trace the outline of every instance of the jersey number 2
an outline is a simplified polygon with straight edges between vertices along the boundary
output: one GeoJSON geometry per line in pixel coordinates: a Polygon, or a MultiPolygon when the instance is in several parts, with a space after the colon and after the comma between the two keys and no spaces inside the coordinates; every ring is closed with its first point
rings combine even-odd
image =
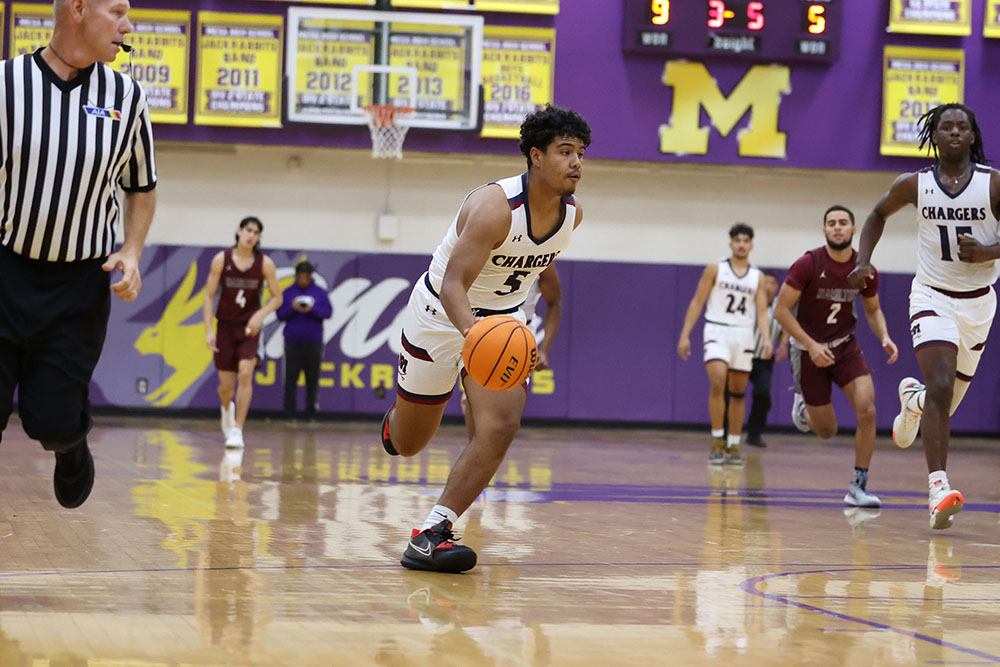
{"type": "Polygon", "coordinates": [[[830,313],[826,321],[829,324],[837,324],[837,316],[842,307],[842,303],[831,303],[830,308],[830,313]]]}
{"type": "MultiPolygon", "coordinates": [[[[939,230],[942,252],[941,260],[946,261],[953,261],[950,246],[948,234],[948,226],[944,225],[937,225],[939,230]]],[[[972,226],[958,226],[955,228],[956,238],[956,243],[958,243],[958,236],[963,235],[972,236],[972,226]]]]}

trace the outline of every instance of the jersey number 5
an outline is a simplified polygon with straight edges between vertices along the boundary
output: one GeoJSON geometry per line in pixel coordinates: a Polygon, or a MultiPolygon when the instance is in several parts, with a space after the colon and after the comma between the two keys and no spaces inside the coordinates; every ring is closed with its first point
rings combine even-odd
{"type": "MultiPolygon", "coordinates": [[[[945,261],[954,261],[951,254],[948,233],[948,226],[944,225],[937,225],[939,230],[942,252],[941,260],[945,261]]],[[[955,228],[956,238],[956,243],[958,243],[958,236],[963,235],[972,236],[972,227],[968,226],[958,226],[955,228]]]]}
{"type": "Polygon", "coordinates": [[[494,294],[502,296],[511,294],[521,288],[521,282],[524,277],[531,273],[528,271],[514,271],[503,284],[512,288],[506,292],[495,289],[494,294]]]}

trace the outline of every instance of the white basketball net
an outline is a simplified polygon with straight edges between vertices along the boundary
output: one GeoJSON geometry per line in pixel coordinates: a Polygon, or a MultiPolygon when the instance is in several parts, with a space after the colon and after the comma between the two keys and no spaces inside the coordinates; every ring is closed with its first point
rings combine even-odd
{"type": "Polygon", "coordinates": [[[365,116],[369,126],[372,143],[372,157],[378,159],[402,159],[402,148],[409,125],[408,120],[416,113],[414,108],[382,104],[364,106],[365,116]]]}

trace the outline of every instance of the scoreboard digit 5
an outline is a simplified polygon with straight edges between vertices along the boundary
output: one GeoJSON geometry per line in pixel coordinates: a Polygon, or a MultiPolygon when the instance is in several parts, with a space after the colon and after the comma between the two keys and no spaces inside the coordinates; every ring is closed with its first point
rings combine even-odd
{"type": "Polygon", "coordinates": [[[624,0],[623,50],[627,52],[777,62],[806,62],[829,64],[836,60],[839,50],[842,0],[624,0]]]}

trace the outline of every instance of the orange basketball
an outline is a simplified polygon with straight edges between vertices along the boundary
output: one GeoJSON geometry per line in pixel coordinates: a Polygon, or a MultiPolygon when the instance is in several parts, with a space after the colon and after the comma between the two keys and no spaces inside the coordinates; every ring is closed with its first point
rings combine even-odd
{"type": "Polygon", "coordinates": [[[491,390],[505,390],[522,384],[534,368],[537,361],[537,344],[529,328],[515,318],[504,315],[492,315],[478,321],[469,331],[463,344],[462,355],[466,370],[477,383],[491,390]]]}

